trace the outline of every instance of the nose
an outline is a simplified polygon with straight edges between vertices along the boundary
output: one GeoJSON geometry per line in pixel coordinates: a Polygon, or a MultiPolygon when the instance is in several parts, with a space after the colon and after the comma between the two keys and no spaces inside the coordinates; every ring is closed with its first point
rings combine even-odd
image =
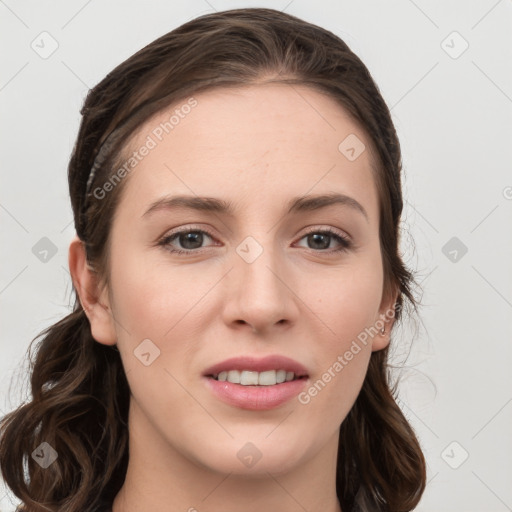
{"type": "MultiPolygon", "coordinates": [[[[242,252],[233,254],[233,267],[227,277],[227,294],[225,298],[223,314],[225,323],[232,328],[243,329],[249,328],[254,332],[262,334],[270,334],[273,328],[287,329],[296,322],[299,314],[298,298],[294,289],[297,287],[290,269],[286,267],[286,263],[282,255],[276,253],[269,248],[261,246],[263,250],[253,261],[242,252]]],[[[254,250],[255,246],[251,246],[249,250],[254,250]]]]}

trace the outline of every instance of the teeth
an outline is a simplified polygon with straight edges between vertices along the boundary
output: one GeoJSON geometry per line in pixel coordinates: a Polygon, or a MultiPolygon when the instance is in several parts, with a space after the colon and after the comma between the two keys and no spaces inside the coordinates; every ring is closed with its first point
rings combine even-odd
{"type": "Polygon", "coordinates": [[[261,385],[267,386],[268,385],[273,385],[277,384],[276,370],[269,370],[271,371],[266,371],[259,373],[258,380],[258,384],[261,385]]]}
{"type": "Polygon", "coordinates": [[[284,382],[294,380],[295,376],[294,372],[287,372],[284,370],[271,370],[262,372],[250,371],[245,370],[241,372],[237,370],[232,370],[228,371],[223,371],[219,373],[217,377],[213,376],[219,381],[226,381],[237,384],[246,385],[254,385],[267,386],[279,384],[284,382]]]}
{"type": "Polygon", "coordinates": [[[288,373],[284,370],[278,370],[276,373],[276,379],[277,383],[281,383],[285,381],[286,379],[286,373],[288,373]]]}
{"type": "Polygon", "coordinates": [[[245,385],[258,385],[258,372],[250,371],[242,371],[240,375],[240,384],[245,385]]]}
{"type": "Polygon", "coordinates": [[[237,370],[232,370],[228,372],[227,373],[227,380],[232,383],[240,383],[240,372],[237,370]]]}

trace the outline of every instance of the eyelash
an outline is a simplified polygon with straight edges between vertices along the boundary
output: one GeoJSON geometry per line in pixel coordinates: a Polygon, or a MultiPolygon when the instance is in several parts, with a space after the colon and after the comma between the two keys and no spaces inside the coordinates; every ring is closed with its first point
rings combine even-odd
{"type": "MultiPolygon", "coordinates": [[[[308,249],[314,252],[331,254],[350,250],[353,245],[349,238],[340,234],[331,228],[322,229],[312,228],[301,237],[300,240],[311,234],[317,234],[328,235],[334,238],[340,245],[338,249],[322,250],[308,249]]],[[[202,252],[202,249],[208,249],[204,248],[186,250],[173,248],[169,248],[171,242],[175,240],[180,234],[195,233],[207,234],[210,238],[215,239],[215,238],[209,231],[202,229],[196,229],[191,227],[164,236],[157,245],[162,246],[171,253],[178,254],[188,254],[188,255],[202,252]]]]}

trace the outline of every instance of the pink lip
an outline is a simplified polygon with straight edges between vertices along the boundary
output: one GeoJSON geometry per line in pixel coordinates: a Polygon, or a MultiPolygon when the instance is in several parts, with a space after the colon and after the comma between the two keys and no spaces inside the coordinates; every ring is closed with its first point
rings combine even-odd
{"type": "Polygon", "coordinates": [[[232,358],[216,364],[206,370],[203,374],[203,378],[206,384],[216,397],[228,404],[240,408],[250,410],[268,410],[280,406],[300,393],[309,379],[306,368],[296,361],[284,356],[274,355],[259,359],[248,356],[232,358]],[[288,372],[293,372],[298,379],[269,386],[244,385],[231,383],[227,381],[217,381],[212,376],[228,370],[244,370],[261,372],[271,370],[284,370],[288,372]]]}
{"type": "Polygon", "coordinates": [[[284,370],[288,372],[294,372],[296,377],[308,376],[306,368],[296,361],[287,357],[278,355],[271,355],[260,359],[255,358],[250,356],[246,356],[231,358],[214,365],[203,372],[203,376],[207,376],[216,375],[222,371],[237,370],[241,371],[245,370],[261,372],[271,370],[284,370]]]}
{"type": "Polygon", "coordinates": [[[218,381],[211,377],[203,377],[207,385],[218,398],[228,404],[242,409],[255,410],[266,410],[278,407],[300,393],[309,379],[303,377],[299,379],[269,386],[247,386],[231,383],[227,381],[218,381]]]}

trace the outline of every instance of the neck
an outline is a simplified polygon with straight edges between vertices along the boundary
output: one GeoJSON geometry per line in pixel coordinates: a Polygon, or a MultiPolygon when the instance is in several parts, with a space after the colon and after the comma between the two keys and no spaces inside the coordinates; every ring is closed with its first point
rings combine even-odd
{"type": "Polygon", "coordinates": [[[238,512],[242,510],[278,510],[282,512],[321,512],[342,512],[336,493],[336,470],[338,437],[339,431],[335,432],[330,440],[309,460],[301,463],[286,473],[273,473],[266,471],[257,475],[244,475],[219,473],[182,453],[179,446],[173,446],[150,424],[137,406],[132,397],[129,418],[129,459],[125,482],[113,502],[112,512],[172,512],[176,511],[199,512],[238,512]]]}

